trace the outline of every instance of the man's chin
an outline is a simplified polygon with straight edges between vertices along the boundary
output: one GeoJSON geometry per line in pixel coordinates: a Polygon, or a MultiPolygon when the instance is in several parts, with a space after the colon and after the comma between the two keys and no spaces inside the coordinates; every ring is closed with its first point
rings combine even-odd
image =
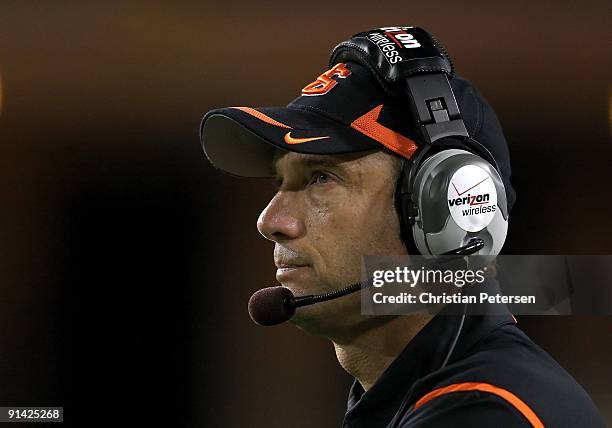
{"type": "MultiPolygon", "coordinates": [[[[311,334],[325,336],[329,337],[355,323],[359,323],[361,319],[360,310],[360,292],[355,294],[307,306],[297,308],[290,322],[299,328],[311,334]]],[[[307,294],[318,294],[326,292],[331,290],[321,290],[299,293],[292,290],[295,296],[301,296],[307,294]]]]}
{"type": "Polygon", "coordinates": [[[318,305],[314,305],[298,308],[295,313],[289,321],[291,323],[297,327],[311,334],[318,335],[323,334],[324,329],[322,325],[325,320],[325,315],[319,309],[318,305]]]}

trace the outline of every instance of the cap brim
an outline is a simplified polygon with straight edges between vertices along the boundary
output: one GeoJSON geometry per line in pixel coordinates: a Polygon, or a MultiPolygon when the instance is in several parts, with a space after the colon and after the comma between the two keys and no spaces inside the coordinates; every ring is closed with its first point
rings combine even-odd
{"type": "Polygon", "coordinates": [[[200,138],[205,153],[210,162],[217,168],[233,175],[245,177],[270,177],[274,175],[273,160],[275,148],[306,154],[340,154],[357,152],[381,148],[381,144],[357,130],[316,113],[304,109],[288,107],[268,107],[262,108],[230,107],[210,111],[203,118],[200,129],[200,138]]]}

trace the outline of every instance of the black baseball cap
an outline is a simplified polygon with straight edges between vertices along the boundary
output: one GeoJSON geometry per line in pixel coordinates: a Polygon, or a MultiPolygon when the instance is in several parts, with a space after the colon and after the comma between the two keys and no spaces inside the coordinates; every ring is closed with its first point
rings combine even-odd
{"type": "MultiPolygon", "coordinates": [[[[284,107],[231,107],[212,110],[205,114],[200,127],[200,139],[207,157],[216,168],[232,175],[244,177],[272,177],[274,173],[272,160],[276,148],[307,154],[345,154],[385,148],[408,160],[419,147],[419,134],[413,121],[407,98],[389,96],[366,67],[355,62],[337,63],[302,89],[301,95],[284,107]]],[[[508,209],[513,205],[516,196],[510,182],[511,169],[508,146],[496,114],[484,98],[470,82],[455,74],[450,80],[462,117],[469,134],[489,151],[497,162],[507,193],[508,209]]]]}

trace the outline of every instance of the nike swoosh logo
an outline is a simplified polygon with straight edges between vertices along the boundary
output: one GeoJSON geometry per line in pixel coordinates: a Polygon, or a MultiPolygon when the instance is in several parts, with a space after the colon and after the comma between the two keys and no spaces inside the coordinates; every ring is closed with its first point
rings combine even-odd
{"type": "Polygon", "coordinates": [[[458,196],[460,196],[470,190],[474,188],[491,177],[487,176],[482,180],[469,188],[462,192],[459,192],[454,183],[451,183],[456,191],[458,196]]]}
{"type": "Polygon", "coordinates": [[[284,137],[284,141],[288,144],[294,145],[295,144],[300,144],[312,141],[324,139],[329,138],[329,136],[312,137],[304,138],[295,138],[291,136],[291,132],[288,132],[284,137]]]}

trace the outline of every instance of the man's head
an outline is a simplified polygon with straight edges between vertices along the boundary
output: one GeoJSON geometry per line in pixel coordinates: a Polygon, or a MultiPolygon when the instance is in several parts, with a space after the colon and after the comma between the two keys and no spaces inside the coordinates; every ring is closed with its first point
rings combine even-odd
{"type": "MultiPolygon", "coordinates": [[[[360,280],[362,255],[407,254],[400,237],[399,219],[394,206],[394,192],[400,169],[400,158],[381,150],[348,155],[308,155],[291,152],[277,152],[274,162],[278,191],[260,216],[257,225],[261,235],[275,243],[274,260],[277,267],[277,280],[296,295],[317,294],[340,289],[360,280]]],[[[299,325],[318,332],[346,327],[364,320],[359,315],[359,305],[355,299],[340,299],[300,309],[292,320],[299,325]]]]}
{"type": "MultiPolygon", "coordinates": [[[[388,96],[368,68],[357,62],[338,63],[303,89],[301,95],[285,107],[261,108],[237,107],[212,110],[205,115],[201,128],[201,137],[207,157],[218,168],[233,175],[249,177],[276,177],[279,183],[279,191],[262,214],[258,223],[260,232],[275,243],[275,260],[279,269],[278,280],[297,295],[325,292],[348,286],[360,279],[362,257],[366,255],[406,254],[406,249],[401,241],[398,215],[394,205],[394,196],[402,158],[411,159],[417,148],[419,125],[413,123],[408,99],[388,96]]],[[[508,196],[508,208],[513,204],[514,194],[509,182],[510,170],[508,150],[500,125],[491,108],[470,83],[455,74],[450,83],[469,135],[481,142],[497,161],[508,196]]],[[[299,309],[293,320],[311,331],[324,334],[331,329],[354,327],[356,323],[376,322],[360,316],[359,295],[355,295],[299,309]]]]}

